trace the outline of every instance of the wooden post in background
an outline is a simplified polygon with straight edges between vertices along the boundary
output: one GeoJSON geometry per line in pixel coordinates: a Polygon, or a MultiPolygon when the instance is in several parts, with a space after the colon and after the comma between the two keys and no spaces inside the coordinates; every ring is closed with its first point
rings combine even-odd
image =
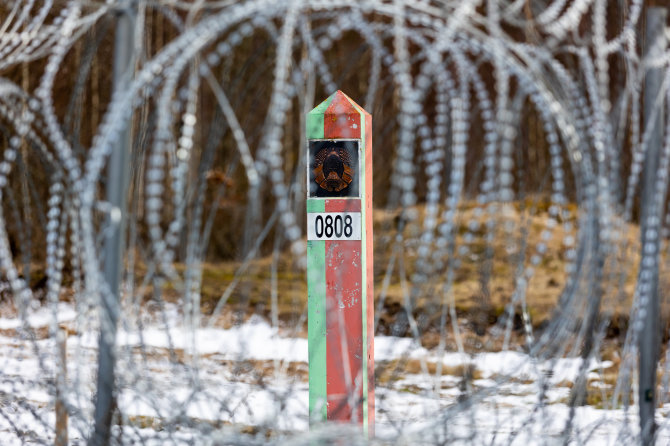
{"type": "Polygon", "coordinates": [[[67,380],[67,333],[66,329],[62,328],[57,332],[57,345],[59,356],[60,366],[57,372],[56,383],[56,392],[55,411],[56,415],[55,436],[54,446],[68,446],[68,414],[66,406],[64,402],[64,392],[67,380]]]}
{"type": "Polygon", "coordinates": [[[372,197],[372,154],[371,115],[340,91],[337,91],[308,114],[306,122],[308,145],[307,200],[308,272],[309,411],[312,421],[332,420],[362,424],[365,433],[372,436],[374,425],[374,335],[372,197]]]}

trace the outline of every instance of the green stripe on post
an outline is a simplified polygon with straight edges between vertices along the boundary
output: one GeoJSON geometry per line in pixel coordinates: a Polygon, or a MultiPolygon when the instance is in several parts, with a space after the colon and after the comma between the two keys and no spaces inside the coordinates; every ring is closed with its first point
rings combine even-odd
{"type": "MultiPolygon", "coordinates": [[[[312,419],[325,421],[327,412],[326,400],[327,396],[326,373],[326,290],[325,267],[325,241],[313,241],[307,241],[307,258],[308,266],[307,270],[308,294],[308,349],[309,371],[309,412],[312,419]]],[[[324,212],[325,208],[324,200],[307,199],[307,212],[324,212]]]]}
{"type": "Polygon", "coordinates": [[[306,135],[307,139],[324,139],[324,113],[334,98],[334,95],[332,95],[307,114],[306,129],[306,135]]]}
{"type": "MultiPolygon", "coordinates": [[[[309,409],[310,417],[315,420],[325,421],[327,417],[327,393],[326,372],[327,368],[326,357],[326,291],[325,268],[325,241],[308,241],[307,245],[308,303],[308,347],[309,369],[309,409]]],[[[324,139],[324,117],[323,113],[333,100],[329,97],[307,115],[306,126],[307,139],[324,139]]],[[[325,200],[308,199],[306,205],[307,213],[316,212],[325,212],[325,200]]]]}

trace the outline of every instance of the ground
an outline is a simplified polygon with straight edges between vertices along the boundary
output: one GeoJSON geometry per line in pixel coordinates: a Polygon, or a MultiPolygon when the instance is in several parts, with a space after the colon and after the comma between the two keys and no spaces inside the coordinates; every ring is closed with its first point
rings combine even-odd
{"type": "MultiPolygon", "coordinates": [[[[119,335],[119,426],[126,440],[150,439],[159,445],[167,437],[179,444],[225,428],[278,440],[308,429],[307,342],[304,337],[288,336],[257,315],[237,327],[190,330],[184,326],[179,306],[168,304],[163,315],[171,328],[166,331],[163,317],[147,318],[143,329],[122,329],[119,335]]],[[[426,349],[410,338],[378,336],[374,339],[377,374],[376,401],[376,432],[379,439],[395,442],[400,434],[409,442],[435,434],[459,443],[457,439],[496,444],[523,444],[538,438],[558,440],[566,426],[570,409],[566,403],[582,363],[578,358],[565,358],[554,361],[538,361],[519,351],[506,351],[472,354],[426,349]],[[449,431],[439,433],[440,416],[448,417],[449,431]]],[[[27,340],[15,317],[0,317],[0,327],[6,335],[0,338],[2,408],[7,418],[0,418],[0,436],[4,445],[52,438],[54,393],[53,382],[60,375],[53,338],[27,340]]],[[[70,438],[74,441],[85,436],[93,400],[97,336],[96,331],[76,331],[78,316],[70,304],[63,303],[53,310],[38,308],[27,318],[35,333],[46,333],[54,315],[67,331],[67,402],[71,411],[70,438]]],[[[619,444],[620,435],[636,435],[635,407],[609,407],[605,404],[577,407],[571,444],[589,439],[587,444],[619,444]],[[628,419],[628,431],[621,430],[628,419]]],[[[586,368],[589,391],[598,392],[611,388],[607,375],[615,365],[610,361],[592,361],[586,368]]],[[[670,404],[659,409],[662,439],[670,440],[670,429],[664,417],[670,413],[670,404]]]]}
{"type": "MultiPolygon", "coordinates": [[[[547,205],[534,201],[500,208],[494,228],[486,230],[487,214],[472,204],[459,210],[454,228],[456,244],[451,257],[459,262],[434,267],[428,279],[421,279],[422,240],[429,209],[419,207],[409,214],[375,210],[375,319],[376,437],[396,444],[399,435],[411,442],[448,440],[452,443],[523,444],[541,437],[551,443],[570,431],[570,443],[615,444],[638,434],[634,388],[622,387],[631,398],[621,397],[620,356],[627,326],[639,258],[628,254],[637,252],[638,228],[627,224],[618,243],[620,260],[606,265],[602,312],[609,317],[596,356],[581,368],[580,345],[567,345],[563,354],[548,360],[530,356],[527,349],[529,336],[540,337],[556,313],[568,275],[571,239],[576,236],[577,210],[571,207],[552,223],[547,205]],[[569,406],[580,370],[586,382],[585,405],[569,406]],[[519,281],[533,267],[523,299],[513,301],[519,281]]],[[[117,340],[119,344],[117,433],[129,442],[153,439],[157,445],[169,439],[178,443],[227,431],[276,439],[308,430],[307,398],[306,281],[304,269],[286,252],[258,256],[247,262],[233,261],[202,264],[200,320],[192,320],[186,312],[182,283],[166,280],[158,300],[153,285],[134,290],[139,299],[123,298],[124,311],[117,340]]],[[[24,325],[8,299],[0,308],[0,388],[5,417],[0,417],[0,436],[4,445],[53,437],[55,380],[62,376],[53,335],[60,326],[67,334],[67,400],[70,413],[70,439],[86,438],[94,397],[98,332],[97,313],[74,296],[67,281],[59,304],[35,300],[24,325]]],[[[663,399],[658,410],[661,438],[670,439],[670,427],[664,423],[670,408],[663,399]]],[[[38,299],[44,286],[37,267],[32,281],[38,299]]],[[[137,284],[146,274],[147,266],[137,262],[137,284]]],[[[664,360],[659,366],[659,383],[667,378],[664,360]]],[[[186,266],[177,263],[176,272],[183,274],[186,266]]],[[[437,217],[435,228],[445,222],[437,217]]]]}

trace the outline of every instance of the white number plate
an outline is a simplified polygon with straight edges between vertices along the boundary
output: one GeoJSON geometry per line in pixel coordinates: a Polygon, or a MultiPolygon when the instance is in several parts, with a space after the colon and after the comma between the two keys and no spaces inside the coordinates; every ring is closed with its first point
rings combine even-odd
{"type": "Polygon", "coordinates": [[[307,236],[308,240],[361,240],[361,212],[327,212],[323,213],[307,213],[307,236]]]}

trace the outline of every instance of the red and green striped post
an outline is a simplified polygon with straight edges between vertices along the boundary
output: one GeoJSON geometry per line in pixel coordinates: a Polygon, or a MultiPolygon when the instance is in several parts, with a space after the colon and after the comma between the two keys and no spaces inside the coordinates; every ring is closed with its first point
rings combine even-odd
{"type": "Polygon", "coordinates": [[[374,423],[374,339],[372,198],[372,150],[371,115],[339,90],[307,114],[308,164],[307,232],[308,286],[309,411],[312,421],[332,420],[359,423],[367,434],[372,434],[374,423]]]}

